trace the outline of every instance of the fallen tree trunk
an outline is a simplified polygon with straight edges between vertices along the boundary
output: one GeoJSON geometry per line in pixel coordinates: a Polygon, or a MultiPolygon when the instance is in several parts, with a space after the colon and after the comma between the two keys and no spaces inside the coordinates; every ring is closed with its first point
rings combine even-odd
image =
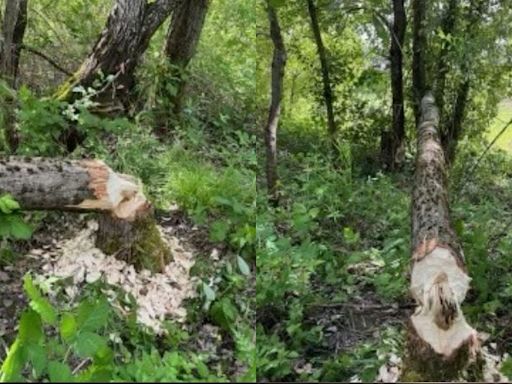
{"type": "Polygon", "coordinates": [[[98,212],[103,214],[99,221],[100,225],[97,236],[97,246],[108,254],[114,254],[118,257],[133,264],[138,268],[147,268],[153,271],[162,270],[170,259],[170,252],[165,243],[161,238],[153,216],[153,208],[142,192],[142,187],[135,177],[116,173],[100,160],[72,160],[22,157],[11,156],[0,159],[0,194],[10,193],[24,210],[52,210],[86,212],[98,212]]]}
{"type": "Polygon", "coordinates": [[[481,366],[477,333],[466,321],[461,310],[461,305],[469,288],[470,279],[466,269],[463,252],[450,222],[446,180],[446,164],[438,133],[439,115],[432,93],[427,93],[423,98],[421,104],[421,116],[418,128],[418,149],[412,201],[412,268],[410,289],[418,307],[409,321],[407,354],[402,381],[445,381],[460,377],[463,372],[470,372],[476,380],[481,373],[481,366]]]}

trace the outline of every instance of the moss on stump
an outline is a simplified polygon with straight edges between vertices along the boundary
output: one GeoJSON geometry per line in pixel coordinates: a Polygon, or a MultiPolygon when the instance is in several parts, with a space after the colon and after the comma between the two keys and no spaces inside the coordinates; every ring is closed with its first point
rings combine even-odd
{"type": "Polygon", "coordinates": [[[147,213],[133,221],[120,220],[109,215],[102,215],[99,219],[99,227],[96,240],[96,246],[108,255],[115,255],[115,257],[135,266],[136,270],[147,269],[153,272],[162,272],[167,264],[172,260],[171,252],[167,244],[162,238],[155,219],[152,213],[147,213]]]}

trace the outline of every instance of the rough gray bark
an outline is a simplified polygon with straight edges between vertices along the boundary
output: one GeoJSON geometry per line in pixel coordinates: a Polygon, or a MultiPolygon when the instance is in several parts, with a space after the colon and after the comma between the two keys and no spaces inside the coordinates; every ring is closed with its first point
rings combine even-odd
{"type": "Polygon", "coordinates": [[[455,232],[451,227],[448,202],[445,158],[438,134],[439,114],[432,94],[428,92],[422,100],[420,122],[418,126],[418,148],[412,199],[412,268],[410,289],[418,307],[409,320],[407,352],[401,381],[446,381],[459,378],[463,370],[469,370],[476,380],[481,374],[481,365],[477,332],[468,325],[461,310],[461,304],[469,288],[469,277],[465,266],[463,253],[455,232]]]}
{"type": "Polygon", "coordinates": [[[128,93],[132,90],[134,83],[134,72],[141,57],[149,45],[151,37],[170,14],[177,0],[164,0],[148,3],[144,0],[116,0],[114,5],[108,17],[107,24],[89,55],[75,74],[61,87],[56,96],[61,100],[68,100],[73,97],[72,90],[75,86],[80,85],[87,87],[91,86],[101,73],[105,76],[113,74],[114,78],[110,86],[102,88],[101,100],[109,101],[118,99],[122,101],[128,99],[128,93]]]}
{"type": "Polygon", "coordinates": [[[204,24],[210,0],[188,0],[181,3],[176,9],[173,14],[166,41],[165,51],[171,70],[171,78],[176,90],[174,95],[166,94],[172,106],[174,116],[178,116],[181,112],[184,93],[186,82],[186,69],[189,63],[195,54],[204,24]]]}
{"type": "Polygon", "coordinates": [[[271,98],[267,123],[265,127],[266,167],[267,186],[269,199],[273,204],[277,204],[278,200],[278,191],[277,184],[278,180],[277,163],[277,130],[279,122],[283,89],[284,70],[286,62],[286,52],[276,11],[268,2],[267,12],[270,25],[270,35],[274,46],[273,55],[271,77],[271,98]]]}
{"type": "MultiPolygon", "coordinates": [[[[6,0],[4,15],[2,26],[2,33],[0,39],[0,76],[11,88],[16,89],[20,55],[27,22],[27,0],[6,0]]],[[[14,99],[5,100],[4,107],[4,127],[6,140],[12,153],[16,152],[18,146],[19,140],[18,134],[16,128],[16,121],[15,110],[16,104],[14,99]]]]}
{"type": "Polygon", "coordinates": [[[154,219],[151,205],[143,195],[140,183],[134,177],[116,173],[101,161],[95,160],[73,160],[20,157],[11,156],[0,158],[0,195],[8,193],[13,196],[24,210],[52,210],[86,212],[97,212],[103,214],[98,232],[97,246],[108,254],[115,254],[138,267],[146,267],[154,271],[161,270],[170,258],[169,250],[160,236],[154,219]]]}
{"type": "Polygon", "coordinates": [[[421,111],[421,101],[426,89],[426,78],[424,53],[427,45],[426,40],[425,31],[426,1],[422,0],[412,0],[413,24],[412,28],[413,38],[412,76],[413,92],[413,106],[415,117],[416,126],[419,122],[421,111]]]}
{"type": "Polygon", "coordinates": [[[318,21],[317,11],[314,0],[307,0],[308,6],[308,12],[310,17],[311,25],[316,45],[321,67],[321,73],[323,85],[323,94],[327,112],[328,132],[331,137],[332,143],[334,146],[335,134],[337,130],[334,118],[334,111],[333,107],[334,97],[332,90],[329,73],[329,68],[326,50],[324,46],[318,21]]]}
{"type": "Polygon", "coordinates": [[[403,85],[403,56],[402,49],[404,41],[406,26],[406,15],[403,0],[393,0],[393,7],[394,19],[393,26],[391,30],[391,37],[390,58],[391,64],[390,68],[392,95],[392,122],[391,131],[383,130],[381,140],[381,156],[385,167],[391,170],[395,169],[401,162],[404,154],[405,124],[404,106],[403,85]]]}

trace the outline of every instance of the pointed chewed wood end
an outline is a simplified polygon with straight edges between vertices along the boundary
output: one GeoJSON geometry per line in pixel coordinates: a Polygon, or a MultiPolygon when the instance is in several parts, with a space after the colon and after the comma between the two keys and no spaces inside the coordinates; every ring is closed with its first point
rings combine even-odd
{"type": "Polygon", "coordinates": [[[467,323],[461,310],[461,304],[464,299],[469,288],[470,279],[465,270],[459,265],[457,256],[448,248],[442,247],[436,247],[418,261],[414,262],[411,277],[411,293],[417,304],[416,312],[411,316],[408,327],[408,355],[406,359],[402,381],[445,381],[451,379],[456,379],[460,372],[466,372],[476,379],[481,374],[480,353],[480,348],[477,331],[467,323]]]}
{"type": "Polygon", "coordinates": [[[143,215],[151,209],[151,205],[144,195],[142,189],[142,184],[135,178],[131,176],[117,173],[101,161],[95,160],[84,160],[81,165],[87,170],[89,177],[89,182],[88,187],[94,198],[86,199],[73,207],[78,209],[108,211],[114,217],[123,220],[134,221],[138,216],[143,215]]]}

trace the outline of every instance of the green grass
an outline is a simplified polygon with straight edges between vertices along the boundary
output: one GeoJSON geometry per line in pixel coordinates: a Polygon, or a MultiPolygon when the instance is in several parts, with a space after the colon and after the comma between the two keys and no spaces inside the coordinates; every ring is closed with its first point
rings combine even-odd
{"type": "MultiPolygon", "coordinates": [[[[499,105],[498,115],[497,116],[492,123],[486,134],[488,140],[493,140],[503,128],[507,122],[512,119],[512,100],[503,100],[499,105]]],[[[494,145],[495,148],[499,148],[504,150],[508,152],[512,152],[512,126],[510,126],[500,137],[494,145]]]]}

